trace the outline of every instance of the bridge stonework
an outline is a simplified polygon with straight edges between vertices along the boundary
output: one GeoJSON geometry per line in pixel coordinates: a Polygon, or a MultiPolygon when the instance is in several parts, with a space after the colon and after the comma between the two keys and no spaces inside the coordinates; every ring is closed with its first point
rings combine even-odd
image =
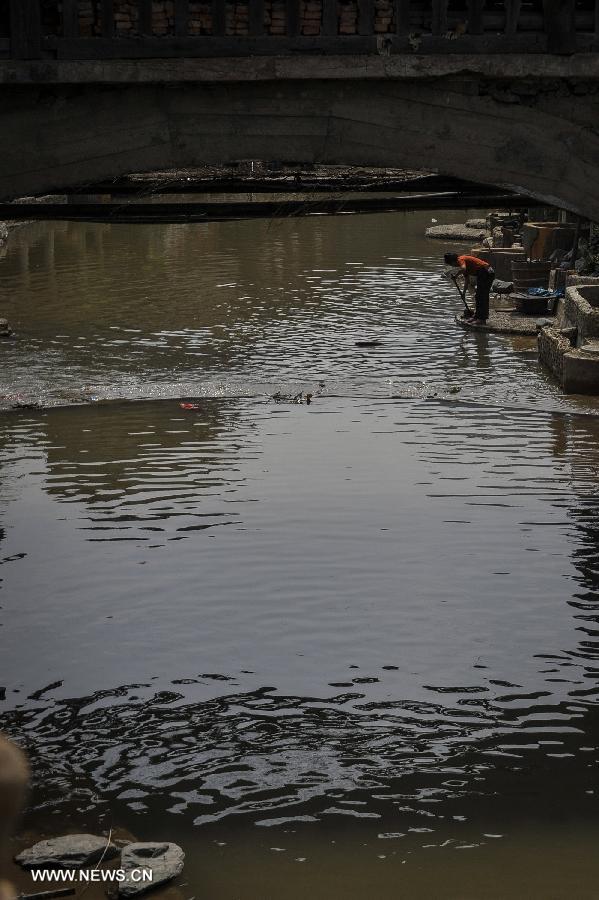
{"type": "MultiPolygon", "coordinates": [[[[124,38],[140,35],[143,29],[140,4],[135,0],[114,0],[113,7],[115,36],[124,38]]],[[[176,20],[175,0],[152,0],[148,30],[152,35],[162,37],[175,34],[176,20]]],[[[192,36],[212,34],[215,27],[211,0],[189,0],[187,19],[187,33],[192,36]]],[[[234,36],[250,36],[250,8],[248,0],[235,0],[225,5],[224,30],[226,34],[234,36]]],[[[101,7],[93,0],[80,0],[77,10],[77,34],[82,37],[102,36],[103,30],[101,7]]],[[[321,34],[323,23],[323,0],[303,0],[299,6],[298,29],[300,35],[317,36],[321,34]]],[[[286,9],[284,0],[264,0],[262,8],[264,34],[283,37],[286,33],[286,9]]],[[[359,35],[359,0],[338,0],[338,34],[343,35],[359,35]]],[[[395,6],[393,0],[374,0],[373,21],[374,32],[378,34],[393,33],[395,29],[395,6]]],[[[42,10],[42,23],[46,33],[60,33],[60,19],[56,6],[49,0],[45,0],[42,10]]]]}
{"type": "Polygon", "coordinates": [[[4,199],[77,187],[137,171],[229,163],[242,159],[303,163],[418,168],[522,192],[597,220],[599,209],[599,3],[537,3],[415,3],[410,0],[251,0],[229,3],[218,0],[101,0],[11,0],[11,18],[0,41],[0,126],[5,137],[0,155],[0,197],[4,199]],[[270,33],[275,9],[283,36],[270,33]]]}

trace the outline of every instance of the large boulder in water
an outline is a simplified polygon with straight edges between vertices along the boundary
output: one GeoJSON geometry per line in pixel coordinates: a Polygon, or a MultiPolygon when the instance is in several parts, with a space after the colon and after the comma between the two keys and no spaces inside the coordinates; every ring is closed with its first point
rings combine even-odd
{"type": "Polygon", "coordinates": [[[79,868],[96,863],[101,859],[110,859],[118,853],[116,846],[108,841],[106,837],[84,834],[73,834],[40,841],[17,855],[14,860],[25,868],[79,868]]]}
{"type": "Polygon", "coordinates": [[[119,895],[129,897],[146,891],[171,880],[180,874],[183,870],[185,855],[181,847],[174,843],[138,842],[129,844],[123,849],[121,859],[121,867],[126,873],[126,879],[119,883],[119,895]],[[137,880],[144,870],[151,870],[151,880],[137,880]]]}

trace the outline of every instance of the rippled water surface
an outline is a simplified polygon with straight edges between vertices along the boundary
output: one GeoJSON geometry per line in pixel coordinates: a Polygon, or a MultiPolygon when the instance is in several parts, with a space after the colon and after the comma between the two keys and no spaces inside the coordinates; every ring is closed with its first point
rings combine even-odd
{"type": "Polygon", "coordinates": [[[4,725],[31,753],[36,779],[26,824],[49,834],[66,829],[125,827],[141,838],[177,839],[188,853],[181,898],[443,898],[596,898],[599,644],[597,638],[599,421],[589,400],[563,397],[538,368],[531,342],[463,334],[451,319],[460,306],[438,274],[439,246],[420,237],[430,216],[393,216],[200,226],[36,226],[16,232],[0,265],[0,291],[20,340],[1,347],[3,394],[54,403],[86,395],[119,402],[7,412],[0,419],[0,682],[4,725]],[[301,390],[314,392],[311,405],[272,400],[301,390]],[[180,396],[199,397],[199,409],[181,410],[180,396]],[[375,350],[354,347],[365,336],[383,341],[375,350]]]}

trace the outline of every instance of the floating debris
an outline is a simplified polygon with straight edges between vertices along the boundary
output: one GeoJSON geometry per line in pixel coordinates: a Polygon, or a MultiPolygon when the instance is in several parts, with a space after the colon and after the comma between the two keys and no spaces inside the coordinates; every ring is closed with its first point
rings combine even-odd
{"type": "Polygon", "coordinates": [[[18,896],[18,900],[53,900],[56,898],[74,895],[76,893],[75,888],[59,888],[61,889],[48,890],[32,893],[23,893],[18,896]]]}
{"type": "Polygon", "coordinates": [[[15,337],[14,332],[9,323],[7,319],[0,318],[0,338],[5,339],[9,339],[15,337]]]}
{"type": "Polygon", "coordinates": [[[308,406],[311,402],[313,397],[313,393],[308,393],[304,396],[304,392],[300,392],[294,395],[285,395],[280,392],[276,392],[271,398],[276,403],[290,403],[301,404],[306,403],[308,406]]]}
{"type": "Polygon", "coordinates": [[[16,400],[12,405],[12,409],[35,410],[39,410],[44,408],[44,406],[41,402],[33,400],[29,401],[23,400],[16,400]]]}

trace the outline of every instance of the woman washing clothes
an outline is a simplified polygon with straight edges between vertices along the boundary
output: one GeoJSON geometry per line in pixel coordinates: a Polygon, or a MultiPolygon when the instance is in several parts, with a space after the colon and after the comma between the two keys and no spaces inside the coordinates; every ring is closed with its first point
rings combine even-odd
{"type": "Polygon", "coordinates": [[[489,314],[489,297],[495,274],[488,262],[475,256],[465,254],[447,253],[443,256],[445,264],[454,268],[458,268],[464,276],[464,292],[469,286],[472,278],[476,278],[475,307],[474,316],[464,319],[471,324],[485,324],[489,314]]]}

